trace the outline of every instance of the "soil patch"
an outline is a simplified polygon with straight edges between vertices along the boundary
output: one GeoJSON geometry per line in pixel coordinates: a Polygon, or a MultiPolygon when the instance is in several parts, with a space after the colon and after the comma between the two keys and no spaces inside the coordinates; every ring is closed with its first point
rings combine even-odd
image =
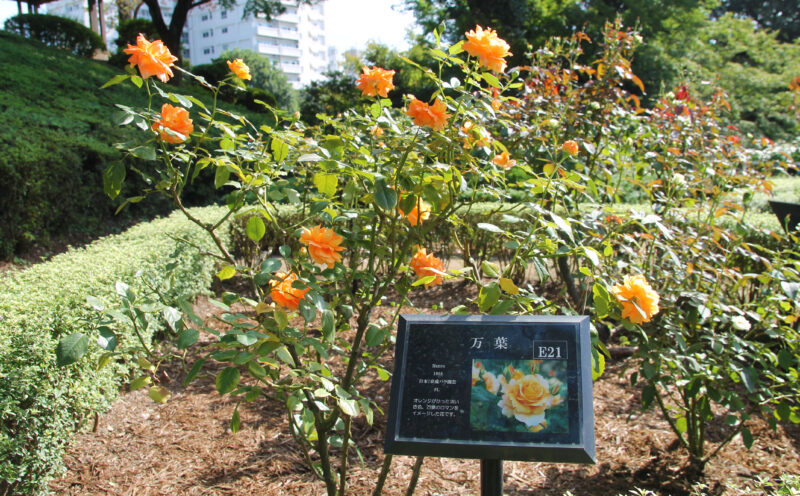
{"type": "MultiPolygon", "coordinates": [[[[239,407],[243,428],[234,436],[228,426],[237,402],[218,395],[210,374],[182,387],[183,370],[177,364],[166,372],[164,383],[173,395],[164,406],[151,401],[145,390],[124,394],[99,420],[96,432],[83,432],[74,438],[64,458],[68,471],[50,485],[57,494],[166,495],[324,495],[324,486],[304,465],[302,455],[290,435],[282,404],[262,399],[239,407]]],[[[668,496],[693,493],[682,470],[686,456],[668,426],[655,411],[640,412],[640,389],[629,384],[633,366],[629,359],[610,361],[603,377],[593,385],[598,465],[591,466],[510,462],[504,463],[505,495],[562,495],[569,490],[576,495],[625,495],[635,486],[668,496]]],[[[748,423],[757,440],[749,451],[738,438],[707,465],[705,494],[757,494],[749,490],[758,476],[774,478],[782,474],[800,474],[800,426],[782,424],[774,432],[760,419],[748,423]]],[[[479,461],[430,457],[424,461],[416,495],[479,494],[479,461]]],[[[383,458],[383,440],[386,418],[377,414],[373,425],[368,425],[362,417],[353,422],[354,438],[358,441],[364,464],[353,454],[352,469],[347,484],[351,495],[371,495],[383,458]]],[[[438,313],[464,298],[457,283],[417,292],[405,313],[438,313]]],[[[384,494],[405,494],[415,458],[395,456],[384,494]]],[[[369,376],[365,385],[384,410],[388,407],[390,384],[369,376]]],[[[209,320],[219,309],[200,299],[197,310],[209,320]]]]}

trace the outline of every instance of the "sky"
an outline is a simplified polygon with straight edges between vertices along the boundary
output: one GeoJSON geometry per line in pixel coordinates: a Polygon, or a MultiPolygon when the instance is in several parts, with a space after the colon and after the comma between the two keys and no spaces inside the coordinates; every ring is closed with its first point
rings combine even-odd
{"type": "MultiPolygon", "coordinates": [[[[407,49],[409,45],[405,38],[406,30],[414,24],[414,15],[392,7],[402,5],[402,0],[328,0],[326,7],[328,39],[329,45],[335,46],[340,54],[351,48],[364,48],[369,40],[377,41],[401,50],[407,49]]],[[[11,0],[0,0],[0,27],[5,19],[17,14],[17,3],[11,0]]],[[[23,6],[23,12],[27,7],[23,6]]]]}

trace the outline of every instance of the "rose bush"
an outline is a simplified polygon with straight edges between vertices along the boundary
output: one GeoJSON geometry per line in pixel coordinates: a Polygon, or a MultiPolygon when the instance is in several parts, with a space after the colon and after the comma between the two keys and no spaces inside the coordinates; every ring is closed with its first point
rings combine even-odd
{"type": "MultiPolygon", "coordinates": [[[[124,108],[133,124],[150,133],[146,142],[120,145],[132,159],[146,159],[131,169],[153,186],[142,194],[166,195],[215,242],[220,281],[238,277],[247,281],[247,292],[222,294],[226,332],[204,329],[218,338],[194,363],[186,379],[192,381],[209,359],[226,365],[216,376],[217,391],[238,398],[230,429],[240,429],[239,403],[263,399],[283,403],[292,434],[307,463],[332,495],[345,493],[351,453],[360,449],[352,436],[352,420],[362,415],[370,424],[379,405],[361,390],[366,376],[389,379],[382,360],[392,345],[392,330],[408,294],[458,277],[477,287],[477,296],[452,312],[568,314],[592,313],[596,327],[606,326],[637,344],[645,407],[655,401],[699,468],[717,451],[705,452],[705,426],[721,408],[731,429],[718,451],[737,434],[750,435],[744,423],[754,410],[782,419],[797,418],[797,396],[790,385],[797,364],[796,337],[798,268],[786,252],[746,243],[748,193],[740,205],[731,198],[736,186],[767,189],[769,169],[752,167],[741,153],[735,133],[715,125],[723,95],[704,105],[685,95],[667,97],[651,112],[638,107],[643,83],[630,71],[630,59],[641,37],[612,23],[605,29],[601,57],[590,65],[579,63],[586,34],[555,40],[533,55],[531,65],[505,71],[508,46],[493,30],[477,27],[451,48],[438,43],[430,52],[441,70],[423,70],[437,90],[428,102],[408,94],[403,110],[390,108],[394,71],[364,67],[357,84],[365,101],[361,106],[334,117],[321,115],[322,128],[308,128],[292,116],[265,105],[277,125],[256,127],[245,118],[176,93],[149,78],[168,79],[174,70],[169,54],[143,38],[129,52],[141,75],[119,76],[109,83],[131,82],[146,89],[149,103],[145,109],[124,108]],[[213,223],[197,219],[182,205],[182,189],[207,167],[214,171],[216,188],[227,191],[227,212],[213,223]],[[219,229],[230,218],[241,218],[253,258],[237,260],[220,240],[219,229]],[[432,245],[433,232],[448,231],[463,268],[452,271],[432,245]],[[493,222],[471,216],[479,198],[511,199],[517,203],[501,203],[489,213],[493,222]],[[650,211],[628,211],[612,206],[625,198],[648,202],[650,211]],[[282,241],[274,258],[259,249],[267,231],[282,241]],[[290,204],[299,214],[282,223],[278,207],[290,204]],[[564,290],[544,291],[553,274],[559,274],[564,290]],[[162,99],[181,105],[181,112],[162,105],[162,116],[152,111],[162,99]],[[396,306],[379,318],[373,310],[389,300],[396,306]],[[733,221],[732,232],[720,228],[721,218],[733,221]],[[446,71],[460,75],[444,82],[438,75],[446,71]]],[[[548,428],[542,415],[562,405],[558,381],[540,376],[534,364],[529,375],[506,369],[499,375],[473,363],[473,388],[483,380],[485,394],[503,396],[483,404],[528,429],[548,428]]],[[[197,78],[216,96],[222,87],[242,88],[246,67],[232,60],[230,76],[215,87],[197,78]]],[[[594,331],[593,365],[597,376],[603,371],[604,347],[594,331]]],[[[392,459],[387,456],[375,492],[379,493],[392,459]]],[[[125,174],[108,175],[116,192],[125,174]]],[[[180,342],[184,348],[198,340],[195,332],[180,342]]]]}

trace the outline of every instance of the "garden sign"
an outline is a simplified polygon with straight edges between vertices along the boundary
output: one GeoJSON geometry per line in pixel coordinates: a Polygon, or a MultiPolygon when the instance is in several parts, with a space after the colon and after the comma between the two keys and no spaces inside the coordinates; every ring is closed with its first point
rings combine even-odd
{"type": "Polygon", "coordinates": [[[512,460],[567,463],[595,463],[589,316],[461,316],[402,315],[399,321],[385,450],[391,454],[482,459],[483,494],[494,494],[486,486],[502,487],[501,460],[512,460]]]}

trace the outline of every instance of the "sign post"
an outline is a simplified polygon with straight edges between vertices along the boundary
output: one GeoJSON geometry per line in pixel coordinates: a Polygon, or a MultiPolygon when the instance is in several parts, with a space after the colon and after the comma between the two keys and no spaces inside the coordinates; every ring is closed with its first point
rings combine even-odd
{"type": "Polygon", "coordinates": [[[474,458],[481,460],[481,495],[502,495],[502,460],[512,460],[569,463],[595,463],[595,451],[592,400],[591,355],[588,317],[550,316],[466,316],[400,315],[385,445],[385,453],[419,456],[474,458]]]}

